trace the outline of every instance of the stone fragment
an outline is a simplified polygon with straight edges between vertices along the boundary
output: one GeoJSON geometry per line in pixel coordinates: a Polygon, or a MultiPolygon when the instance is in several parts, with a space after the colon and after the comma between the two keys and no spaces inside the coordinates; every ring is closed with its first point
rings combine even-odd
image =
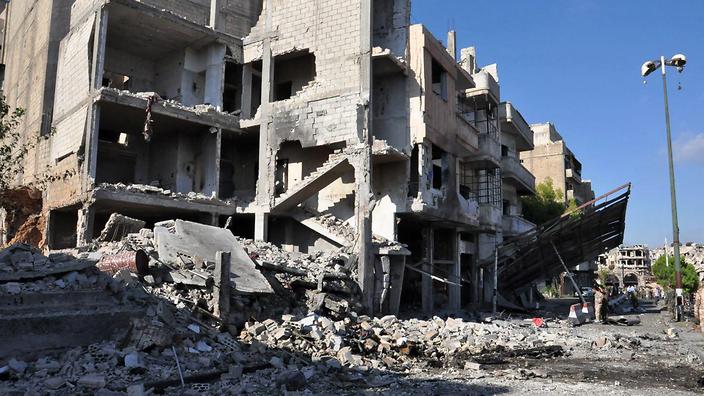
{"type": "Polygon", "coordinates": [[[200,352],[208,352],[212,351],[213,348],[206,343],[206,342],[201,340],[196,343],[196,347],[194,348],[200,352]]]}
{"type": "Polygon", "coordinates": [[[276,368],[281,369],[285,367],[284,363],[282,359],[276,356],[273,356],[269,361],[269,362],[272,366],[276,368]]]}
{"type": "Polygon", "coordinates": [[[130,396],[146,396],[145,390],[143,384],[135,384],[127,387],[127,395],[130,396]]]}
{"type": "Polygon", "coordinates": [[[11,370],[16,373],[20,375],[24,373],[28,366],[26,362],[13,358],[9,360],[8,365],[11,370]]]}
{"type": "Polygon", "coordinates": [[[94,373],[88,374],[83,376],[78,379],[78,384],[89,388],[95,389],[99,389],[105,387],[106,383],[106,378],[102,375],[94,373]]]}
{"type": "Polygon", "coordinates": [[[277,380],[277,384],[279,387],[283,386],[289,391],[296,391],[303,390],[307,384],[307,380],[304,374],[299,370],[291,370],[281,374],[277,380]]]}
{"type": "Polygon", "coordinates": [[[19,283],[15,282],[9,282],[5,284],[4,283],[3,287],[7,293],[13,295],[17,295],[21,293],[21,286],[19,283]]]}
{"type": "Polygon", "coordinates": [[[66,382],[64,378],[60,377],[49,377],[51,378],[47,378],[44,382],[44,386],[48,389],[52,390],[56,390],[64,386],[65,382],[66,382]]]}

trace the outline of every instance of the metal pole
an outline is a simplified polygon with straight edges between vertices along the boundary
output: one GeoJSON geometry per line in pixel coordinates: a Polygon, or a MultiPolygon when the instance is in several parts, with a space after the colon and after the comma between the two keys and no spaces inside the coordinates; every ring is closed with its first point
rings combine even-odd
{"type": "Polygon", "coordinates": [[[672,215],[673,241],[675,272],[675,287],[676,291],[675,308],[675,321],[682,321],[683,297],[682,280],[679,242],[679,233],[676,198],[676,193],[674,167],[673,161],[671,133],[669,109],[667,87],[665,58],[661,55],[661,65],[663,81],[664,95],[664,101],[666,128],[668,155],[669,172],[672,215]]]}
{"type": "Polygon", "coordinates": [[[551,241],[552,246],[568,277],[570,279],[573,286],[577,292],[583,305],[586,304],[586,300],[584,298],[580,288],[579,287],[574,279],[572,274],[569,270],[561,256],[553,241],[551,241]]]}
{"type": "Polygon", "coordinates": [[[665,240],[664,252],[665,250],[665,259],[666,267],[669,267],[669,254],[667,246],[668,246],[667,237],[665,240]]]}
{"type": "Polygon", "coordinates": [[[498,247],[495,248],[494,272],[493,276],[494,280],[493,291],[493,297],[492,301],[493,303],[492,316],[495,317],[497,312],[498,292],[498,247]]]}

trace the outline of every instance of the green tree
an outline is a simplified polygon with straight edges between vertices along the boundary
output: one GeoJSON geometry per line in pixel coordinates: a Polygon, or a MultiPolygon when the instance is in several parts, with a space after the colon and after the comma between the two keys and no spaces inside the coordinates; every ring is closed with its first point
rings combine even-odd
{"type": "Polygon", "coordinates": [[[548,178],[543,182],[536,186],[536,195],[522,198],[523,212],[523,216],[528,220],[538,225],[554,219],[562,215],[565,211],[565,206],[563,202],[563,194],[561,190],[554,188],[552,179],[548,178]]]}
{"type": "MultiPolygon", "coordinates": [[[[671,288],[675,288],[675,279],[674,256],[669,256],[669,265],[666,265],[666,260],[664,254],[652,265],[651,270],[657,281],[662,286],[671,288]]],[[[681,256],[682,276],[683,287],[686,293],[690,293],[695,292],[699,284],[696,270],[693,266],[685,261],[684,257],[681,256]]]]}
{"type": "Polygon", "coordinates": [[[33,146],[22,144],[20,133],[17,128],[25,111],[19,108],[11,110],[5,101],[4,97],[0,97],[0,169],[3,169],[0,173],[0,191],[4,190],[14,183],[18,175],[22,168],[23,161],[27,153],[33,146]]]}

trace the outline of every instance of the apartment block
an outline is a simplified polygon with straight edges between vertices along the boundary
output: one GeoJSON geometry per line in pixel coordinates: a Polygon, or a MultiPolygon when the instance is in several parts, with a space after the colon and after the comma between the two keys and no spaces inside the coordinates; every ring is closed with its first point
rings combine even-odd
{"type": "Polygon", "coordinates": [[[622,245],[598,257],[599,269],[608,270],[611,274],[612,278],[612,283],[616,284],[623,288],[630,286],[643,286],[652,278],[651,267],[652,263],[651,252],[646,245],[622,245]]]}
{"type": "MultiPolygon", "coordinates": [[[[493,275],[478,264],[493,257],[495,245],[534,226],[521,217],[520,195],[534,194],[536,178],[523,154],[537,152],[544,144],[512,103],[501,100],[497,65],[478,67],[475,48],[457,49],[454,31],[443,44],[422,25],[410,23],[410,0],[284,0],[31,0],[10,2],[5,12],[4,89],[10,105],[28,109],[21,129],[28,140],[44,135],[29,157],[18,184],[50,175],[43,201],[49,250],[72,249],[86,244],[98,236],[113,212],[153,223],[178,218],[229,228],[237,236],[269,241],[292,251],[307,252],[338,249],[346,251],[370,312],[397,312],[400,306],[417,306],[428,312],[480,305],[490,301],[493,275]]],[[[567,170],[559,182],[568,183],[567,170]]]]}
{"type": "Polygon", "coordinates": [[[564,194],[565,205],[573,199],[579,205],[594,199],[594,194],[590,180],[582,179],[582,164],[576,157],[555,127],[553,123],[542,123],[530,125],[534,135],[534,149],[520,153],[521,162],[536,177],[536,183],[543,183],[549,178],[553,181],[553,186],[564,194]]]}

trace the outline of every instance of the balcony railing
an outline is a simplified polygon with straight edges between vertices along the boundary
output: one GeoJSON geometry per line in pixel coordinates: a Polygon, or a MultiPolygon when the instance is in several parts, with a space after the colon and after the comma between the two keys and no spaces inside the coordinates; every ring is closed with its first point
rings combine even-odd
{"type": "Polygon", "coordinates": [[[517,148],[521,151],[531,150],[534,146],[533,141],[533,132],[530,127],[521,114],[510,102],[504,102],[499,107],[499,116],[502,123],[502,132],[511,133],[517,137],[517,148]]]}
{"type": "Polygon", "coordinates": [[[478,95],[488,94],[493,100],[497,104],[499,103],[500,95],[500,88],[498,84],[491,74],[484,71],[482,71],[472,76],[475,83],[475,88],[470,89],[466,91],[466,97],[472,97],[478,95]]]}
{"type": "Polygon", "coordinates": [[[479,220],[481,225],[485,227],[496,228],[502,224],[502,212],[500,208],[490,203],[479,203],[479,220]]]}
{"type": "Polygon", "coordinates": [[[580,173],[577,172],[573,169],[569,168],[567,169],[566,170],[566,178],[568,179],[572,179],[578,182],[581,182],[581,177],[580,173]]]}
{"type": "Polygon", "coordinates": [[[523,166],[517,158],[509,156],[503,157],[501,161],[502,173],[504,179],[508,179],[516,183],[517,186],[524,192],[531,193],[535,193],[535,176],[523,166]]]}
{"type": "Polygon", "coordinates": [[[515,215],[503,215],[503,229],[504,235],[509,235],[511,236],[521,234],[535,228],[535,224],[524,219],[523,217],[515,215]]]}

